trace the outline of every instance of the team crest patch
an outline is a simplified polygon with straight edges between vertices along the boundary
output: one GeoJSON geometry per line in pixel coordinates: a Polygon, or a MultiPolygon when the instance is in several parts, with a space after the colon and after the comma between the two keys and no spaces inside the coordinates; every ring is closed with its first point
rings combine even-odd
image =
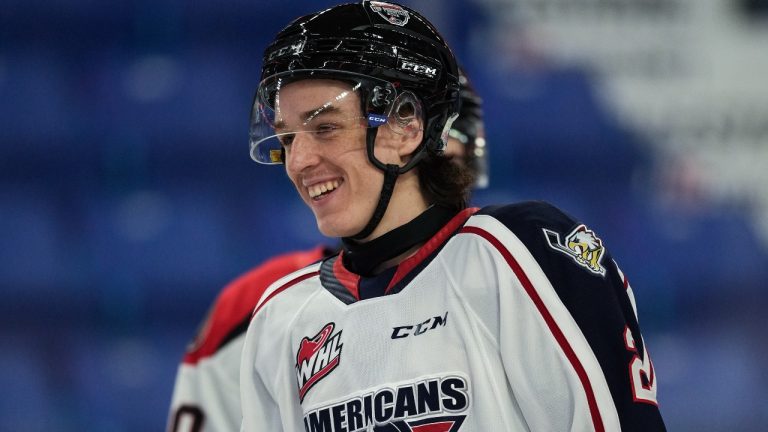
{"type": "Polygon", "coordinates": [[[399,26],[406,26],[410,16],[408,11],[401,7],[401,6],[384,2],[371,1],[370,6],[373,11],[378,13],[383,18],[391,24],[399,26]]]}
{"type": "Polygon", "coordinates": [[[302,402],[307,393],[312,387],[329,374],[339,365],[342,346],[340,339],[342,331],[340,330],[334,334],[335,323],[327,323],[313,338],[305,337],[301,339],[297,353],[295,366],[297,375],[300,402],[302,402]]]}
{"type": "Polygon", "coordinates": [[[605,276],[605,269],[601,263],[604,253],[602,242],[595,234],[583,224],[578,226],[569,234],[565,238],[564,242],[561,242],[560,235],[556,232],[547,229],[543,229],[545,236],[550,247],[571,257],[581,266],[593,273],[605,276]]]}

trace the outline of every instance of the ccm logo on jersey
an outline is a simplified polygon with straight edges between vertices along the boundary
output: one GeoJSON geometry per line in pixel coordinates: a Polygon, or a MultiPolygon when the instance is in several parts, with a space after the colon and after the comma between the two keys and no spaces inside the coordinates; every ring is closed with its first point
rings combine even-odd
{"type": "Polygon", "coordinates": [[[575,260],[577,264],[593,273],[604,276],[606,271],[601,262],[604,254],[604,248],[600,239],[596,236],[594,232],[588,229],[583,224],[576,227],[571,233],[567,235],[564,242],[561,242],[560,235],[556,232],[547,229],[543,229],[545,236],[550,247],[569,256],[575,260]]]}
{"type": "Polygon", "coordinates": [[[394,327],[391,337],[393,339],[405,338],[412,335],[414,336],[418,336],[425,333],[426,331],[435,329],[439,326],[446,326],[448,313],[447,310],[443,316],[435,316],[415,325],[411,325],[394,327]]]}
{"type": "Polygon", "coordinates": [[[419,381],[387,386],[365,394],[349,398],[331,405],[309,411],[304,417],[305,432],[350,432],[363,431],[386,432],[458,432],[467,415],[461,414],[470,406],[468,382],[463,378],[456,376],[448,376],[423,379],[419,381]]]}
{"type": "Polygon", "coordinates": [[[296,358],[296,369],[299,391],[300,402],[302,402],[306,394],[314,385],[325,377],[338,366],[343,345],[340,341],[342,331],[333,334],[335,324],[332,322],[327,324],[312,338],[304,337],[300,342],[296,358]]]}

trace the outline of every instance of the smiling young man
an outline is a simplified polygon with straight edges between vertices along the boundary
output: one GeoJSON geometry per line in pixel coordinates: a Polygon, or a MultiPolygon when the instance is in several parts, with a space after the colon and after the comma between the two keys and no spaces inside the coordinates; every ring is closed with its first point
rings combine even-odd
{"type": "MultiPolygon", "coordinates": [[[[304,201],[314,213],[319,230],[328,237],[350,237],[358,233],[369,219],[376,205],[385,174],[368,162],[365,145],[366,119],[360,115],[360,101],[357,93],[350,92],[350,85],[342,81],[319,79],[310,79],[287,84],[282,88],[278,108],[282,108],[282,125],[276,125],[276,132],[283,135],[281,139],[285,152],[286,171],[304,201]],[[305,124],[319,131],[282,132],[292,125],[305,124]],[[325,105],[329,101],[333,101],[333,105],[325,105]]],[[[413,219],[427,208],[426,200],[419,191],[419,185],[415,170],[410,170],[398,179],[388,205],[389,213],[362,241],[375,238],[413,219]]],[[[418,119],[408,119],[414,132],[400,134],[389,128],[379,130],[374,151],[376,159],[386,164],[403,165],[421,142],[422,136],[418,119]]]]}
{"type": "Polygon", "coordinates": [[[266,50],[251,122],[251,156],[260,163],[281,163],[325,236],[342,238],[343,251],[278,280],[261,295],[248,328],[239,372],[244,431],[569,431],[665,430],[656,401],[657,380],[638,325],[631,287],[595,232],[550,205],[533,202],[479,209],[466,207],[472,180],[467,170],[444,156],[448,133],[459,109],[459,75],[453,54],[435,28],[418,13],[397,4],[367,1],[334,7],[293,21],[266,50]]]}
{"type": "MultiPolygon", "coordinates": [[[[188,346],[177,373],[167,424],[167,432],[212,432],[237,430],[241,422],[239,383],[240,355],[244,344],[245,332],[253,310],[267,287],[278,279],[324,258],[338,253],[338,248],[319,246],[309,250],[296,251],[274,257],[253,268],[227,285],[216,299],[192,343],[188,346]]],[[[464,74],[460,74],[461,113],[449,133],[450,138],[445,153],[452,156],[454,162],[467,167],[475,180],[474,188],[484,188],[488,183],[482,102],[464,74]]],[[[326,184],[326,190],[335,186],[326,184]]],[[[323,192],[321,188],[314,193],[323,192]]]]}

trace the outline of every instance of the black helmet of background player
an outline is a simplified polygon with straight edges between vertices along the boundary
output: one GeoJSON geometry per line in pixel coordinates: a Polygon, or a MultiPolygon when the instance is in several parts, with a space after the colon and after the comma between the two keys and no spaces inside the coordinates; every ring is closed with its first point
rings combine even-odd
{"type": "Polygon", "coordinates": [[[465,71],[460,67],[460,95],[461,105],[458,118],[453,124],[449,134],[449,141],[446,153],[455,153],[461,156],[459,160],[466,164],[474,177],[474,186],[479,189],[486,188],[489,182],[486,141],[485,137],[484,118],[482,107],[482,100],[474,88],[465,71]],[[453,145],[456,145],[456,150],[452,151],[453,145]]]}
{"type": "MultiPolygon", "coordinates": [[[[367,120],[362,127],[367,127],[366,146],[369,161],[385,173],[384,182],[376,208],[365,228],[352,239],[366,238],[378,224],[385,212],[398,175],[406,172],[424,160],[442,154],[446,144],[448,132],[458,113],[459,101],[459,72],[454,55],[434,26],[417,12],[396,4],[364,0],[360,3],[339,5],[323,11],[296,19],[280,32],[265,51],[260,84],[255,97],[251,118],[250,141],[252,159],[262,163],[283,163],[283,151],[273,125],[279,113],[279,97],[281,88],[291,82],[306,79],[331,79],[351,83],[350,89],[360,97],[362,114],[367,120]],[[415,118],[423,125],[423,140],[404,166],[384,164],[376,158],[373,149],[378,127],[385,124],[394,128],[409,122],[408,116],[415,118]]],[[[442,189],[438,187],[427,187],[426,195],[429,200],[431,189],[442,189]]],[[[311,122],[311,115],[304,124],[311,122]]]]}

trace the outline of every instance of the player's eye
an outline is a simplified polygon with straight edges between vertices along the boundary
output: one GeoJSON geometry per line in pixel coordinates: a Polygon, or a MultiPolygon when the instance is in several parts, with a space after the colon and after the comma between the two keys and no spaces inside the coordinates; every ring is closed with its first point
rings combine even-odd
{"type": "Polygon", "coordinates": [[[336,133],[340,130],[340,126],[333,124],[327,123],[329,124],[324,124],[320,125],[315,129],[314,134],[323,139],[329,139],[334,137],[336,133]]]}
{"type": "Polygon", "coordinates": [[[287,133],[279,136],[279,140],[282,146],[286,147],[291,145],[295,137],[295,134],[291,133],[287,133]]]}

